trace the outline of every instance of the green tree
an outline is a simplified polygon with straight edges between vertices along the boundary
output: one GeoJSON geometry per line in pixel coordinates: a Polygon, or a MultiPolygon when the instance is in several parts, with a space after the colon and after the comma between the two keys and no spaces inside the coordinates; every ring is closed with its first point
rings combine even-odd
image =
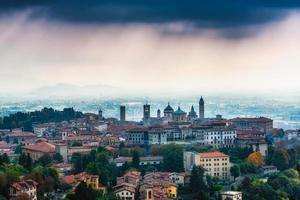
{"type": "Polygon", "coordinates": [[[63,162],[63,158],[61,154],[59,153],[55,153],[53,157],[53,160],[57,162],[58,163],[63,162]]]}
{"type": "Polygon", "coordinates": [[[135,167],[133,168],[139,169],[140,165],[139,166],[140,162],[140,157],[138,151],[134,150],[133,152],[132,159],[132,167],[135,167]]]}
{"type": "Polygon", "coordinates": [[[279,148],[281,149],[276,149],[273,154],[272,159],[272,164],[276,166],[277,166],[278,169],[281,170],[287,169],[289,165],[289,157],[288,153],[285,149],[279,148]]]}
{"type": "Polygon", "coordinates": [[[26,168],[27,162],[27,157],[25,153],[22,153],[19,157],[18,163],[24,167],[25,168],[26,168]]]}
{"type": "Polygon", "coordinates": [[[27,153],[26,160],[26,164],[25,168],[30,171],[32,170],[32,158],[31,158],[29,153],[27,153]]]}
{"type": "Polygon", "coordinates": [[[235,165],[231,167],[230,170],[231,175],[234,176],[234,179],[240,176],[240,169],[238,165],[235,165]]]}
{"type": "Polygon", "coordinates": [[[38,163],[39,163],[43,166],[45,166],[49,164],[51,164],[52,160],[52,158],[49,154],[45,154],[38,159],[38,163]]]}
{"type": "Polygon", "coordinates": [[[204,180],[204,172],[205,172],[204,168],[200,167],[194,166],[191,173],[190,188],[190,192],[195,195],[193,196],[197,199],[201,199],[205,200],[209,199],[208,187],[204,180]]]}
{"type": "Polygon", "coordinates": [[[171,172],[182,172],[184,171],[183,160],[183,148],[181,145],[173,144],[169,144],[165,145],[162,145],[160,150],[161,154],[163,157],[163,167],[164,171],[171,172]]]}

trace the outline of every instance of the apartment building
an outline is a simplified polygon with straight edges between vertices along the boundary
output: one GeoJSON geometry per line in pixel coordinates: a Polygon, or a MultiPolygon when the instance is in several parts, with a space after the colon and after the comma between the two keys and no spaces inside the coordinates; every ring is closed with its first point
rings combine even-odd
{"type": "Polygon", "coordinates": [[[207,174],[213,177],[217,177],[221,179],[228,179],[230,176],[230,163],[229,156],[223,153],[217,151],[213,151],[215,152],[201,153],[195,154],[195,165],[203,167],[206,171],[206,175],[207,174]]]}

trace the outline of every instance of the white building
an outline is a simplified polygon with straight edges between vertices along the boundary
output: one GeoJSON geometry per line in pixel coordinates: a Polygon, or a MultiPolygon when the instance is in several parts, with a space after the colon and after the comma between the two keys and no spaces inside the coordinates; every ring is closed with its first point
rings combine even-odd
{"type": "Polygon", "coordinates": [[[29,199],[33,200],[37,200],[37,183],[34,181],[30,179],[26,180],[25,180],[18,182],[12,183],[9,189],[9,199],[13,199],[17,198],[20,194],[25,193],[28,195],[29,199]]]}
{"type": "Polygon", "coordinates": [[[236,200],[242,200],[242,192],[236,191],[223,191],[225,192],[221,192],[221,200],[225,200],[229,199],[236,200]]]}
{"type": "Polygon", "coordinates": [[[214,129],[209,129],[204,131],[203,134],[203,143],[206,145],[210,145],[216,148],[225,147],[231,147],[234,145],[234,141],[237,135],[237,131],[233,129],[227,128],[218,128],[214,129]]]}

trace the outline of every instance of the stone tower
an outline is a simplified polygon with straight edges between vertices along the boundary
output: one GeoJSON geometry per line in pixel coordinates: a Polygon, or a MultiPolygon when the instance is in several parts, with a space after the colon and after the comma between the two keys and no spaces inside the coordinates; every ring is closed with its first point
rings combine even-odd
{"type": "Polygon", "coordinates": [[[202,97],[202,95],[199,102],[199,117],[202,121],[203,120],[205,116],[204,113],[204,101],[202,97]]]}
{"type": "Polygon", "coordinates": [[[143,119],[146,120],[150,119],[150,105],[149,104],[145,104],[143,107],[143,119]]]}
{"type": "Polygon", "coordinates": [[[124,106],[120,106],[120,121],[122,122],[126,121],[126,107],[124,106]]]}

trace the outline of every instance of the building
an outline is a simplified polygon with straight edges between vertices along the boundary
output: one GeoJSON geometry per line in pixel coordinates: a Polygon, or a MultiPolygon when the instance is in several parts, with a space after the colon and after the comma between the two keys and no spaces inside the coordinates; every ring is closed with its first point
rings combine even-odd
{"type": "Polygon", "coordinates": [[[114,193],[116,196],[123,200],[134,200],[136,192],[137,192],[141,177],[141,173],[136,171],[129,171],[131,172],[127,172],[124,176],[120,177],[117,177],[117,182],[116,186],[113,187],[114,193]]]}
{"type": "Polygon", "coordinates": [[[98,113],[99,120],[103,120],[104,119],[103,116],[103,112],[100,108],[99,110],[98,113]]]}
{"type": "MultiPolygon", "coordinates": [[[[140,157],[140,161],[139,165],[141,166],[148,165],[158,165],[162,163],[163,161],[163,157],[161,156],[147,156],[145,157],[140,157]]],[[[132,157],[119,157],[115,159],[114,158],[114,163],[115,163],[117,167],[121,167],[122,166],[127,162],[127,163],[132,162],[132,157]]]]}
{"type": "Polygon", "coordinates": [[[146,121],[150,119],[150,105],[149,104],[145,104],[143,107],[143,120],[146,121]]]}
{"type": "Polygon", "coordinates": [[[35,134],[31,132],[22,132],[17,131],[15,132],[10,132],[7,134],[8,138],[9,141],[7,142],[11,143],[18,144],[22,141],[30,139],[33,139],[37,137],[36,134],[35,134]]]}
{"type": "Polygon", "coordinates": [[[210,145],[216,148],[225,147],[233,147],[234,145],[235,138],[237,137],[237,132],[235,129],[228,127],[224,128],[214,128],[206,130],[203,131],[203,141],[204,145],[210,145]]]}
{"type": "Polygon", "coordinates": [[[236,191],[224,191],[220,193],[221,197],[221,200],[225,200],[229,199],[234,200],[242,200],[242,192],[236,191]]]}
{"type": "Polygon", "coordinates": [[[127,136],[127,143],[130,145],[150,145],[163,144],[167,144],[167,134],[162,127],[156,126],[152,126],[154,127],[135,127],[127,131],[128,135],[127,136]]]}
{"type": "Polygon", "coordinates": [[[262,132],[258,130],[241,130],[243,131],[238,131],[238,133],[235,142],[235,146],[243,148],[248,147],[253,149],[253,151],[259,151],[264,157],[268,155],[268,145],[264,136],[263,132],[262,132]]]}
{"type": "Polygon", "coordinates": [[[76,187],[81,182],[85,182],[87,186],[97,190],[100,190],[105,191],[105,188],[99,185],[100,180],[98,175],[92,175],[88,174],[85,172],[81,172],[81,173],[73,175],[64,176],[62,179],[62,183],[75,186],[76,187]]]}
{"type": "Polygon", "coordinates": [[[161,118],[161,112],[159,108],[157,111],[157,118],[161,118]]]}
{"type": "Polygon", "coordinates": [[[55,145],[51,144],[47,142],[37,142],[37,143],[30,145],[22,147],[24,152],[25,153],[27,154],[28,153],[32,159],[32,160],[36,161],[37,160],[41,157],[47,154],[51,156],[53,156],[55,153],[55,145]]]}
{"type": "Polygon", "coordinates": [[[188,115],[188,121],[192,121],[198,117],[196,112],[195,111],[193,106],[192,105],[191,110],[188,115]]]}
{"type": "Polygon", "coordinates": [[[271,133],[273,128],[273,120],[265,117],[251,118],[242,118],[238,117],[230,120],[230,123],[234,125],[238,130],[259,130],[263,132],[265,134],[271,133]]]}
{"type": "Polygon", "coordinates": [[[140,185],[140,199],[145,200],[156,200],[165,199],[163,200],[176,199],[177,197],[177,186],[175,183],[174,184],[170,178],[169,173],[156,172],[152,172],[150,173],[146,173],[141,184],[140,185]]]}
{"type": "Polygon", "coordinates": [[[279,171],[276,166],[271,165],[268,165],[261,167],[261,170],[264,175],[266,175],[275,173],[279,172],[279,171]]]}
{"type": "Polygon", "coordinates": [[[193,154],[195,155],[194,161],[196,166],[200,166],[204,168],[206,170],[206,174],[207,174],[213,177],[217,177],[221,179],[228,179],[230,176],[230,163],[229,156],[223,153],[216,151],[212,152],[204,153],[193,154]]]}
{"type": "Polygon", "coordinates": [[[169,103],[168,104],[167,106],[164,110],[164,118],[166,118],[170,120],[173,118],[174,109],[171,107],[169,103]]]}
{"type": "Polygon", "coordinates": [[[204,112],[204,101],[202,97],[202,95],[199,101],[199,116],[200,120],[204,120],[205,115],[204,114],[205,110],[204,112]]]}
{"type": "Polygon", "coordinates": [[[187,113],[183,111],[182,111],[180,107],[178,107],[178,109],[174,112],[173,113],[173,121],[178,122],[186,122],[187,120],[187,115],[186,117],[187,113]]]}
{"type": "Polygon", "coordinates": [[[26,179],[28,180],[24,180],[17,182],[16,182],[10,185],[9,190],[9,199],[12,200],[17,199],[20,194],[25,193],[29,196],[29,199],[33,200],[37,200],[37,186],[38,184],[34,181],[30,179],[26,179]]]}
{"type": "Polygon", "coordinates": [[[134,127],[128,131],[127,141],[129,145],[148,145],[148,131],[149,129],[145,127],[134,127]]]}
{"type": "Polygon", "coordinates": [[[120,106],[120,120],[121,122],[125,122],[126,120],[126,107],[124,106],[120,106]]]}

